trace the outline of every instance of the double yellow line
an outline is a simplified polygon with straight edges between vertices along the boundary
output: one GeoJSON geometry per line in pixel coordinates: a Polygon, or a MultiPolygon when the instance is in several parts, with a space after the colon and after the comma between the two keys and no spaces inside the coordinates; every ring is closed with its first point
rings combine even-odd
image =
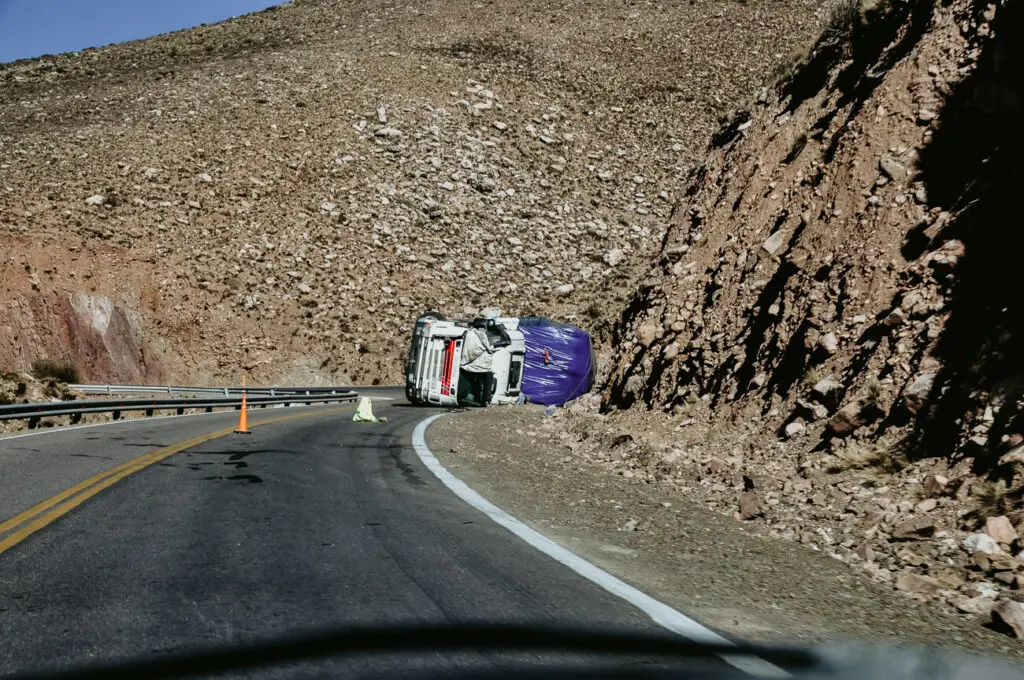
{"type": "MultiPolygon", "coordinates": [[[[107,488],[128,476],[188,448],[231,434],[235,428],[226,428],[156,450],[89,478],[13,517],[0,524],[0,536],[11,532],[0,540],[0,555],[34,533],[42,529],[107,488]]],[[[252,424],[255,427],[325,413],[322,408],[316,411],[279,417],[252,424]]]]}

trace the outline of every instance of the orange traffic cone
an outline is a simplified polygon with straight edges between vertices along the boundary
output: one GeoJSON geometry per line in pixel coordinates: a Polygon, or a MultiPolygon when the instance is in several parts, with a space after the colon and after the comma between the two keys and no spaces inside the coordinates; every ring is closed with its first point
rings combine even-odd
{"type": "Polygon", "coordinates": [[[252,434],[248,428],[247,413],[247,394],[243,391],[238,427],[234,431],[235,433],[242,434],[252,434]]]}

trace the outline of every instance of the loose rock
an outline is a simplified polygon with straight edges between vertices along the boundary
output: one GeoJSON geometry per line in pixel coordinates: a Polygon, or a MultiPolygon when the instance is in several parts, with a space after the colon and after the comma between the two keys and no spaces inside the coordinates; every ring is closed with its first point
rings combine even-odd
{"type": "Polygon", "coordinates": [[[998,554],[1002,552],[997,541],[987,534],[976,533],[969,536],[963,540],[962,545],[963,549],[970,554],[981,552],[992,554],[998,554]]]}
{"type": "Polygon", "coordinates": [[[624,252],[620,249],[614,249],[605,253],[602,259],[608,266],[614,267],[621,263],[625,257],[624,252]]]}
{"type": "Polygon", "coordinates": [[[822,348],[830,355],[835,354],[839,348],[839,342],[835,333],[829,332],[822,337],[820,344],[822,348]]]}
{"type": "Polygon", "coordinates": [[[997,624],[1001,623],[1009,627],[1012,632],[1013,636],[1019,639],[1024,639],[1024,604],[1013,600],[1004,600],[996,605],[991,611],[992,621],[997,624]]]}
{"type": "Polygon", "coordinates": [[[739,511],[741,519],[746,520],[750,520],[764,515],[764,505],[759,495],[753,491],[748,491],[741,494],[739,501],[739,511]]]}
{"type": "Polygon", "coordinates": [[[922,407],[926,401],[931,391],[935,376],[935,373],[924,373],[916,376],[904,391],[903,396],[908,409],[913,413],[917,413],[922,407]]]}
{"type": "Polygon", "coordinates": [[[919,517],[907,521],[895,528],[893,532],[893,537],[898,539],[909,540],[922,539],[930,537],[934,534],[935,530],[934,522],[931,519],[923,517],[919,517]]]}
{"type": "Polygon", "coordinates": [[[945,491],[948,481],[947,477],[940,475],[927,475],[922,484],[923,491],[926,496],[931,497],[942,495],[945,491]]]}
{"type": "Polygon", "coordinates": [[[908,170],[905,165],[888,155],[883,155],[879,161],[879,169],[891,180],[900,180],[905,179],[908,175],[908,170]]]}
{"type": "Polygon", "coordinates": [[[850,435],[858,427],[863,424],[860,405],[855,402],[845,406],[830,419],[829,426],[833,434],[839,437],[844,437],[850,435]]]}
{"type": "Polygon", "coordinates": [[[896,588],[903,591],[917,594],[932,595],[943,589],[938,580],[934,578],[917,574],[910,572],[905,572],[897,576],[895,583],[896,588]]]}
{"type": "Polygon", "coordinates": [[[1017,538],[1017,532],[1007,517],[1003,516],[991,517],[986,520],[986,533],[998,542],[1007,545],[1012,544],[1017,538]]]}
{"type": "Polygon", "coordinates": [[[637,340],[643,347],[649,347],[657,338],[660,328],[656,324],[650,323],[646,323],[637,328],[636,334],[637,340]]]}
{"type": "Polygon", "coordinates": [[[995,604],[995,599],[991,597],[980,596],[972,598],[957,598],[955,605],[958,610],[965,613],[978,616],[990,616],[995,604]]]}

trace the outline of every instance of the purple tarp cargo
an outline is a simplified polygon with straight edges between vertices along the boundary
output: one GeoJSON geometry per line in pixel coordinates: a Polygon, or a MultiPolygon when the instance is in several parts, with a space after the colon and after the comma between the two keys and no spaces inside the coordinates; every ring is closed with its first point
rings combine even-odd
{"type": "Polygon", "coordinates": [[[540,317],[521,317],[519,321],[519,329],[525,337],[525,359],[522,386],[522,392],[532,403],[561,405],[586,393],[591,389],[594,377],[591,337],[587,332],[573,326],[556,322],[540,317]]]}

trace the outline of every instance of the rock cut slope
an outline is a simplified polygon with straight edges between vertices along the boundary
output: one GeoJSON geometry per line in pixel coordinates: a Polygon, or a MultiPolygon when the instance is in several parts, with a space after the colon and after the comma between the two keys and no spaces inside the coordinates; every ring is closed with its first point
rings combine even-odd
{"type": "Polygon", "coordinates": [[[1011,275],[1024,242],[1008,222],[1015,183],[1020,177],[1020,87],[1013,74],[1021,62],[1019,8],[1015,3],[952,3],[943,7],[914,0],[856,3],[842,30],[829,31],[794,74],[717,133],[708,162],[697,171],[675,213],[657,262],[618,324],[619,353],[610,391],[618,407],[639,403],[677,413],[696,402],[758,418],[781,433],[794,422],[811,428],[825,446],[840,446],[849,435],[879,436],[889,429],[914,424],[928,455],[994,452],[1017,440],[1011,435],[1019,428],[1020,292],[1011,275]]]}
{"type": "MultiPolygon", "coordinates": [[[[647,260],[659,244],[675,195],[720,115],[816,29],[818,2],[585,3],[352,2],[305,0],[221,24],[127,44],[0,67],[0,231],[9,247],[0,265],[13,305],[2,313],[9,337],[0,346],[0,364],[25,364],[33,351],[81,359],[90,380],[129,374],[150,379],[203,382],[229,379],[244,369],[260,382],[370,382],[399,379],[404,335],[411,319],[426,307],[458,311],[494,303],[512,312],[553,314],[593,322],[605,316],[610,290],[622,296],[633,264],[647,260]],[[127,342],[104,335],[83,353],[67,333],[48,333],[69,295],[80,292],[139,321],[127,342]],[[137,347],[131,360],[103,355],[109,344],[137,347]],[[96,271],[86,262],[102,256],[119,264],[96,271]]],[[[79,315],[64,322],[71,329],[90,325],[79,315]]]]}
{"type": "Polygon", "coordinates": [[[1008,592],[1020,587],[1024,485],[1024,311],[1017,273],[1024,254],[1015,198],[1022,180],[1024,8],[1020,2],[857,1],[836,4],[833,19],[814,48],[772,87],[734,115],[714,136],[706,163],[695,172],[676,208],[658,258],[628,304],[614,332],[615,353],[605,397],[612,408],[626,411],[624,418],[655,420],[671,434],[658,455],[639,446],[614,458],[647,477],[695,485],[713,505],[856,565],[918,597],[949,602],[968,615],[989,613],[999,595],[1018,635],[1024,637],[1024,610],[1008,592]]]}

